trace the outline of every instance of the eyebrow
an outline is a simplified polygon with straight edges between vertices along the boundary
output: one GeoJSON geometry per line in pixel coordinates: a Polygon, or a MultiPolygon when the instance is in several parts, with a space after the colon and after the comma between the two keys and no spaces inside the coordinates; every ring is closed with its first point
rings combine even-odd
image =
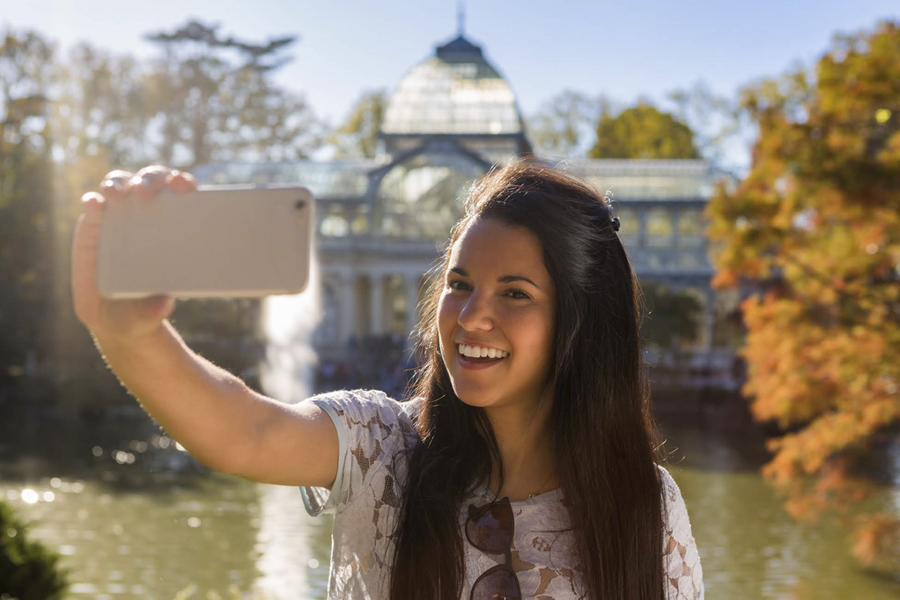
{"type": "MultiPolygon", "coordinates": [[[[529,278],[521,275],[505,275],[497,278],[497,282],[502,283],[509,283],[517,281],[522,281],[526,282],[540,290],[541,288],[529,278]]],[[[468,271],[460,267],[454,267],[449,270],[463,277],[469,277],[468,271]]]]}

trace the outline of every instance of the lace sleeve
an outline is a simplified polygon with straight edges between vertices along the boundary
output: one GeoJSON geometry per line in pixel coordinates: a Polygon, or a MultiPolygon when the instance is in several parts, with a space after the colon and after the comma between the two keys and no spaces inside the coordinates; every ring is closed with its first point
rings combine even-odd
{"type": "Polygon", "coordinates": [[[703,600],[704,596],[703,576],[699,553],[692,533],[687,509],[679,488],[667,470],[660,466],[662,488],[666,511],[666,520],[663,534],[664,552],[664,566],[666,573],[667,600],[703,600]]]}
{"type": "Polygon", "coordinates": [[[414,433],[411,422],[402,405],[378,390],[343,390],[315,396],[308,400],[323,409],[331,418],[337,430],[339,441],[339,459],[337,476],[332,488],[301,487],[301,492],[307,512],[313,516],[325,513],[339,513],[358,496],[361,491],[375,486],[377,478],[380,486],[393,487],[396,479],[394,456],[408,445],[414,433]]]}

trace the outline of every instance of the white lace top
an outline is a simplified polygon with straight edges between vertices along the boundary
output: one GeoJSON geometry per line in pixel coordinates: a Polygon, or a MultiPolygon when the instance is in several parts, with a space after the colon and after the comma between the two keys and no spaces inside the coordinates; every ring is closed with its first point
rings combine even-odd
{"type": "MultiPolygon", "coordinates": [[[[300,489],[307,511],[314,516],[327,512],[334,514],[330,577],[328,587],[328,599],[379,600],[388,596],[390,571],[395,547],[393,533],[400,503],[400,489],[406,477],[406,459],[401,451],[418,442],[409,414],[414,403],[400,403],[377,391],[354,390],[326,393],[309,399],[327,412],[334,422],[339,436],[340,450],[337,478],[332,489],[306,487],[300,489]]],[[[551,599],[579,599],[580,572],[572,569],[574,539],[568,528],[568,516],[562,501],[561,489],[557,489],[520,502],[512,502],[515,519],[512,565],[517,574],[524,598],[551,599]]],[[[667,471],[660,467],[668,516],[664,540],[667,599],[672,600],[695,600],[704,598],[701,564],[685,505],[678,487],[667,471]]],[[[480,574],[505,559],[492,557],[465,543],[466,580],[462,600],[468,600],[471,586],[480,574]]],[[[485,487],[461,507],[460,526],[464,527],[469,502],[479,506],[494,499],[485,487]]]]}

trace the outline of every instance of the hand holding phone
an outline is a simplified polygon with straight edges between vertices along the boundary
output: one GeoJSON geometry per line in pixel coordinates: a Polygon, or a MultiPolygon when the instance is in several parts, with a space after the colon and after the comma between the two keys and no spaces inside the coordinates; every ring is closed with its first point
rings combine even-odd
{"type": "Polygon", "coordinates": [[[164,189],[178,194],[196,189],[196,183],[190,175],[159,166],[145,167],[136,174],[120,170],[109,172],[101,184],[102,193],[89,192],[81,198],[83,210],[75,229],[71,262],[71,280],[74,310],[79,319],[98,338],[127,341],[135,340],[155,330],[174,311],[175,299],[164,295],[132,300],[110,300],[101,296],[97,284],[97,271],[99,240],[104,213],[107,206],[132,194],[143,199],[149,199],[164,189]]]}
{"type": "Polygon", "coordinates": [[[179,201],[198,196],[208,204],[217,197],[215,192],[199,192],[191,175],[156,166],[143,169],[135,175],[124,171],[112,171],[101,185],[102,194],[88,193],[82,199],[85,211],[76,228],[72,259],[73,299],[77,316],[98,337],[132,339],[156,329],[174,308],[174,297],[255,296],[271,293],[297,293],[306,285],[313,222],[312,199],[304,189],[298,197],[265,205],[245,196],[216,206],[220,211],[198,210],[199,203],[179,205],[179,201]],[[253,273],[255,264],[264,272],[266,260],[276,268],[265,277],[253,273]],[[228,227],[228,235],[217,235],[217,227],[228,227]],[[276,242],[292,240],[293,250],[276,242]],[[298,209],[297,200],[307,203],[298,209]]]}

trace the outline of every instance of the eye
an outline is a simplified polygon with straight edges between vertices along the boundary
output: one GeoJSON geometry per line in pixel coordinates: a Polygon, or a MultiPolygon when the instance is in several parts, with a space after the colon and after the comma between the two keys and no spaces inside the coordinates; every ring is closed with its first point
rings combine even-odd
{"type": "Polygon", "coordinates": [[[469,289],[469,287],[467,283],[461,280],[452,280],[447,282],[447,287],[453,290],[463,291],[469,289]]]}
{"type": "Polygon", "coordinates": [[[522,291],[517,289],[511,289],[506,292],[506,295],[512,298],[517,300],[521,300],[530,299],[529,295],[522,291]]]}

